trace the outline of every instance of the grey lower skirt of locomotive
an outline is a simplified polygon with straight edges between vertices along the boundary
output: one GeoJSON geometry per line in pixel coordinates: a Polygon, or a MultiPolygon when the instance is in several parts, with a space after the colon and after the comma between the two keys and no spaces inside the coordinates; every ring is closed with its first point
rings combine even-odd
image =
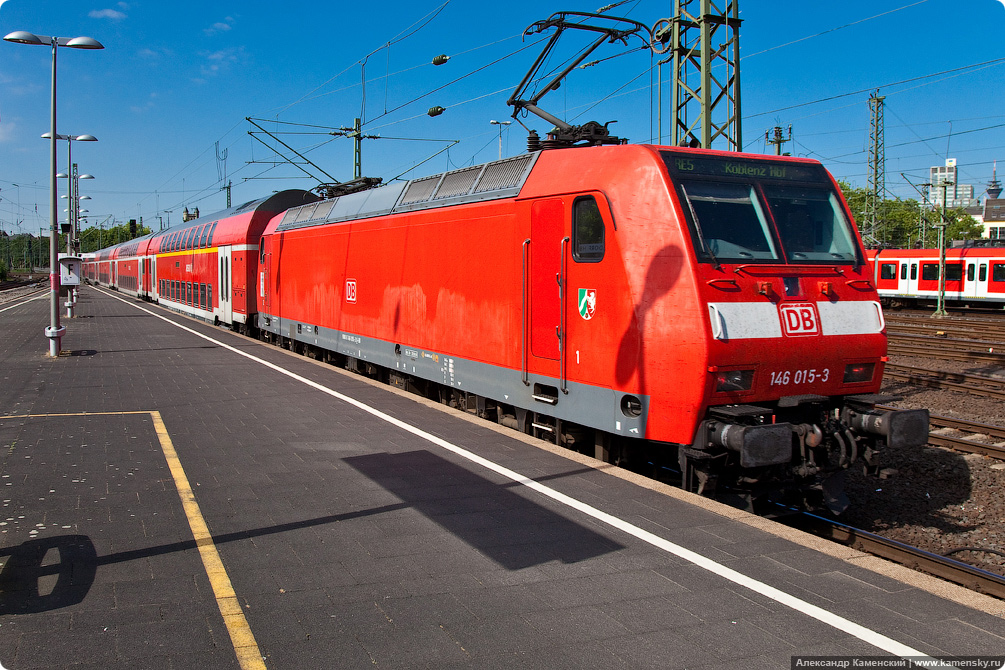
{"type": "Polygon", "coordinates": [[[791,508],[839,514],[850,505],[844,489],[845,475],[850,467],[861,467],[867,475],[877,475],[881,468],[881,452],[885,449],[900,449],[927,445],[929,426],[929,410],[898,410],[876,407],[899,399],[895,397],[869,394],[839,398],[811,395],[784,397],[771,406],[735,405],[712,407],[700,426],[693,444],[679,449],[678,455],[683,488],[761,513],[771,512],[769,508],[791,508]]]}

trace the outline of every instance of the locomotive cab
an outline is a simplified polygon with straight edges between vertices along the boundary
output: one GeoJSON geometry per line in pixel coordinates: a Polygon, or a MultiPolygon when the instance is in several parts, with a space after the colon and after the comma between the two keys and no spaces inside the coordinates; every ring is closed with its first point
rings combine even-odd
{"type": "Polygon", "coordinates": [[[692,243],[699,289],[708,317],[707,415],[699,425],[691,445],[678,452],[685,487],[704,494],[726,475],[731,486],[756,499],[759,490],[798,490],[804,504],[840,512],[848,505],[842,490],[843,471],[854,463],[878,471],[881,448],[924,444],[928,434],[928,412],[876,409],[876,404],[890,399],[877,396],[886,355],[885,321],[858,236],[836,184],[819,163],[671,150],[661,152],[692,243]]]}

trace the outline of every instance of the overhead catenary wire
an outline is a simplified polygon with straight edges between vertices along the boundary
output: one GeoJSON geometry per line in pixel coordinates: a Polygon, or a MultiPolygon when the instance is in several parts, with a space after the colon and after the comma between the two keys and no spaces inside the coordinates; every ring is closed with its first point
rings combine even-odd
{"type": "MultiPolygon", "coordinates": [[[[372,132],[378,128],[383,129],[425,116],[425,113],[420,113],[403,118],[389,118],[396,112],[430,95],[456,84],[466,78],[462,76],[419,96],[415,96],[404,104],[391,109],[385,108],[384,112],[370,120],[368,124],[377,120],[377,125],[368,125],[367,128],[372,132]]],[[[802,42],[855,26],[864,22],[925,3],[928,0],[922,0],[918,2],[913,2],[894,9],[817,33],[791,41],[751,54],[745,54],[744,59],[802,42]]],[[[978,67],[992,67],[997,65],[1005,59],[994,59],[994,60],[935,73],[888,84],[883,86],[894,86],[917,81],[926,82],[919,85],[928,85],[928,79],[937,77],[941,75],[957,73],[964,73],[978,67]]],[[[331,93],[325,92],[320,95],[314,95],[324,90],[333,81],[337,80],[339,76],[352,71],[358,61],[352,65],[348,66],[342,73],[337,74],[301,96],[296,100],[280,110],[280,113],[308,100],[312,100],[331,93]]],[[[573,108],[574,111],[582,110],[573,118],[580,118],[599,104],[617,97],[630,94],[645,87],[632,90],[625,90],[632,84],[629,82],[597,99],[585,107],[573,108]]],[[[840,98],[870,91],[876,88],[874,85],[868,88],[850,92],[839,96],[832,96],[826,99],[812,101],[775,110],[745,116],[746,120],[766,114],[770,114],[840,98]]],[[[448,3],[444,3],[424,16],[380,47],[371,53],[376,53],[381,49],[392,43],[402,35],[406,37],[409,30],[414,28],[418,30],[425,26],[424,21],[429,22],[435,20],[434,12],[442,11],[448,3]]],[[[208,146],[205,151],[191,161],[163,185],[167,186],[183,174],[192,174],[194,165],[201,165],[200,159],[209,160],[209,152],[212,146],[208,146]]],[[[367,78],[366,82],[371,84],[381,78],[387,79],[399,73],[386,73],[379,77],[367,78]]],[[[235,174],[238,177],[252,173],[248,165],[242,165],[235,174]]],[[[478,96],[465,101],[450,104],[455,107],[468,102],[480,99],[495,94],[491,93],[484,96],[478,96]]],[[[428,67],[428,62],[400,71],[405,72],[421,67],[428,67]]],[[[205,190],[197,190],[196,194],[216,192],[207,186],[205,190]]],[[[514,35],[490,43],[496,44],[513,39],[514,35]]],[[[158,189],[161,193],[170,192],[169,188],[158,189]]],[[[358,81],[348,88],[360,86],[362,82],[358,81]]],[[[223,137],[227,137],[235,128],[231,128],[223,137]]],[[[480,70],[477,70],[467,74],[468,78],[480,70]]],[[[148,201],[150,193],[140,201],[148,201]]],[[[641,74],[632,80],[638,82],[639,77],[645,74],[641,74]]],[[[619,56],[611,56],[603,60],[608,60],[619,56]]],[[[482,45],[470,51],[486,47],[482,45]]],[[[161,209],[171,208],[170,204],[161,209]]],[[[627,4],[624,2],[620,2],[616,5],[627,4]]],[[[500,58],[495,63],[504,59],[500,58]]],[[[953,134],[959,136],[958,132],[953,134]]],[[[651,67],[645,71],[650,71],[651,67]]]]}

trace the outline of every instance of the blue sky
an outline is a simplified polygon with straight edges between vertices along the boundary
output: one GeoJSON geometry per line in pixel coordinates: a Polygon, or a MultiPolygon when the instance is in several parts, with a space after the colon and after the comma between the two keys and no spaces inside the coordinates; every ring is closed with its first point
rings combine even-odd
{"type": "MultiPolygon", "coordinates": [[[[352,179],[353,142],[327,133],[363,117],[365,134],[381,136],[363,141],[363,174],[385,179],[414,177],[496,159],[499,134],[489,120],[512,120],[505,102],[540,50],[520,38],[524,27],[557,11],[596,11],[600,2],[519,0],[504,4],[454,0],[442,4],[387,1],[375,6],[333,2],[200,2],[4,0],[0,4],[0,31],[97,38],[107,48],[99,51],[59,49],[57,131],[62,134],[93,134],[97,143],[73,142],[73,161],[96,179],[81,182],[91,225],[140,217],[151,227],[180,223],[183,206],[207,213],[226,207],[216,149],[225,154],[234,205],[285,188],[310,188],[318,183],[292,164],[277,165],[276,145],[244,119],[252,116],[266,129],[287,131],[278,137],[340,182],[352,179]],[[446,65],[432,66],[431,59],[440,53],[452,56],[446,65]],[[433,105],[447,110],[435,119],[425,113],[433,105]]],[[[927,180],[927,168],[956,157],[963,180],[982,193],[997,159],[1005,176],[1005,106],[1000,102],[1005,60],[978,67],[968,67],[1005,57],[1005,0],[847,0],[837,3],[784,0],[741,0],[741,70],[744,149],[758,154],[774,150],[763,141],[767,128],[792,125],[794,141],[784,147],[795,155],[816,157],[840,179],[866,186],[870,89],[885,95],[886,185],[892,197],[918,197],[901,173],[917,184],[927,180]]],[[[50,49],[3,42],[0,46],[0,224],[5,230],[31,232],[48,225],[49,147],[39,136],[49,129],[50,49]]],[[[542,108],[575,123],[616,120],[611,132],[640,144],[657,138],[654,59],[641,50],[572,73],[563,86],[542,99],[542,108]]],[[[673,14],[671,1],[636,0],[610,11],[648,25],[673,14]]],[[[523,152],[527,133],[515,123],[503,128],[503,154],[523,152]]],[[[626,49],[606,44],[592,58],[606,59],[626,49]]],[[[524,121],[543,135],[550,126],[532,116],[524,121]]],[[[66,143],[58,143],[58,168],[65,169],[66,143]]]]}

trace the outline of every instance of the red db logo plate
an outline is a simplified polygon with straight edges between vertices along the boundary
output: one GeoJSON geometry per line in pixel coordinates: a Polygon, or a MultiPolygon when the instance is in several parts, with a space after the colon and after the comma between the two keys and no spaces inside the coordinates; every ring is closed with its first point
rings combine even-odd
{"type": "Polygon", "coordinates": [[[815,305],[811,303],[787,303],[779,306],[779,310],[783,331],[786,336],[807,336],[820,334],[819,319],[815,305]]]}

